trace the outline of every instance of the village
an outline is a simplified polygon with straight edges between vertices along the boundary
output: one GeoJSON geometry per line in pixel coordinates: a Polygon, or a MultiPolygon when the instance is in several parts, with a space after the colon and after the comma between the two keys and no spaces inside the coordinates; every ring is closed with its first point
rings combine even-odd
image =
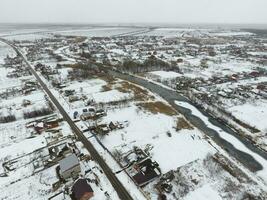
{"type": "MultiPolygon", "coordinates": [[[[138,78],[184,96],[191,101],[194,106],[208,113],[237,132],[239,136],[245,138],[262,151],[267,151],[267,128],[264,122],[267,116],[267,62],[266,37],[254,33],[228,30],[141,28],[116,28],[92,28],[87,31],[60,31],[50,32],[43,35],[34,35],[33,39],[24,40],[22,36],[5,38],[21,50],[27,61],[84,136],[90,142],[125,188],[134,199],[170,200],[175,199],[191,200],[196,199],[238,199],[246,200],[267,198],[266,160],[259,156],[254,159],[262,165],[261,170],[251,170],[216,142],[213,138],[202,131],[163,97],[140,85],[124,79],[124,75],[138,78]],[[115,77],[118,72],[122,77],[115,77]]],[[[70,125],[20,55],[2,41],[0,47],[0,132],[1,136],[0,151],[0,191],[2,199],[74,199],[78,200],[121,199],[100,164],[88,150],[84,142],[70,125]],[[19,188],[22,193],[13,192],[19,188]]],[[[176,105],[189,107],[183,102],[176,99],[176,105]]]]}

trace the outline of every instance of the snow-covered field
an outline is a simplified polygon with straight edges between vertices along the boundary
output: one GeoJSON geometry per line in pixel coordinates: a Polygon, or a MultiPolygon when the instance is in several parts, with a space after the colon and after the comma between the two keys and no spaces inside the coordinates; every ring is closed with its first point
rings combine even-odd
{"type": "Polygon", "coordinates": [[[169,79],[177,78],[178,77],[183,76],[180,74],[175,72],[169,71],[168,72],[164,71],[152,71],[154,72],[150,72],[150,73],[159,77],[164,80],[169,79]]]}
{"type": "Polygon", "coordinates": [[[205,35],[208,33],[208,29],[203,29],[185,28],[157,28],[147,33],[143,33],[138,35],[153,36],[161,36],[166,37],[189,36],[195,36],[197,37],[205,35]]]}
{"type": "Polygon", "coordinates": [[[4,57],[5,59],[8,54],[10,57],[14,57],[16,55],[14,50],[5,44],[0,41],[0,65],[4,63],[4,57]]]}
{"type": "Polygon", "coordinates": [[[29,34],[31,33],[27,34],[23,34],[23,32],[20,36],[20,34],[16,35],[6,36],[4,38],[9,40],[13,40],[22,41],[22,40],[29,41],[33,41],[43,39],[50,38],[50,35],[49,34],[41,33],[29,34]]]}
{"type": "Polygon", "coordinates": [[[138,30],[139,29],[134,28],[112,27],[101,27],[97,28],[97,27],[95,28],[84,29],[78,30],[69,30],[59,31],[55,32],[55,34],[68,35],[77,36],[94,37],[107,37],[117,35],[124,34],[138,30]]]}
{"type": "Polygon", "coordinates": [[[183,199],[186,200],[192,200],[196,199],[201,200],[205,200],[209,199],[216,200],[222,200],[222,199],[218,193],[218,192],[214,190],[211,186],[207,185],[202,186],[204,187],[199,188],[196,190],[192,192],[183,199]]]}
{"type": "Polygon", "coordinates": [[[233,115],[247,123],[258,128],[264,132],[266,132],[267,130],[267,126],[266,122],[267,116],[267,101],[265,100],[259,100],[255,102],[248,102],[242,105],[238,105],[230,107],[229,109],[233,114],[233,115]]]}
{"type": "Polygon", "coordinates": [[[176,104],[185,108],[187,108],[191,110],[192,114],[202,119],[207,126],[212,129],[217,131],[221,137],[235,146],[239,150],[249,154],[253,157],[263,166],[263,170],[257,172],[258,175],[267,182],[267,162],[264,158],[253,152],[249,149],[242,143],[236,138],[228,133],[224,131],[218,127],[209,122],[208,118],[206,117],[198,110],[193,106],[185,102],[180,102],[176,101],[176,104]]]}

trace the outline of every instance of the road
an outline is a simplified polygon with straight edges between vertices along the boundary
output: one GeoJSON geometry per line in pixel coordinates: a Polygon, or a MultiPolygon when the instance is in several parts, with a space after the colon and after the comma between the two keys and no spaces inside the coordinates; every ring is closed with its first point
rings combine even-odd
{"type": "Polygon", "coordinates": [[[72,120],[64,109],[53,94],[52,93],[47,86],[42,80],[31,65],[29,63],[25,57],[20,51],[19,49],[9,42],[4,39],[0,39],[3,42],[7,44],[13,48],[17,53],[17,54],[21,56],[26,64],[41,86],[44,91],[49,97],[54,104],[60,112],[63,117],[67,122],[73,131],[76,135],[78,139],[82,142],[84,146],[89,152],[95,161],[99,164],[102,169],[120,198],[120,199],[125,200],[133,200],[133,199],[129,193],[116,176],[112,171],[107,164],[94,147],[90,141],[84,136],[82,132],[72,120]]]}

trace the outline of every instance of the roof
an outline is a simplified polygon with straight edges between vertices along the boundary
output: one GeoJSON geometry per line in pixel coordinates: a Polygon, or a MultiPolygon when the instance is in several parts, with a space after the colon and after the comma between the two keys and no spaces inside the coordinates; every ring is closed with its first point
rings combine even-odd
{"type": "Polygon", "coordinates": [[[84,194],[90,192],[88,193],[93,193],[93,191],[91,187],[87,182],[86,179],[78,179],[74,184],[72,188],[72,192],[73,192],[75,198],[77,199],[81,199],[84,195],[84,194]]]}
{"type": "Polygon", "coordinates": [[[64,172],[78,165],[79,165],[79,161],[76,155],[74,154],[73,154],[69,155],[69,156],[65,158],[60,161],[59,162],[60,168],[62,172],[64,172]]]}

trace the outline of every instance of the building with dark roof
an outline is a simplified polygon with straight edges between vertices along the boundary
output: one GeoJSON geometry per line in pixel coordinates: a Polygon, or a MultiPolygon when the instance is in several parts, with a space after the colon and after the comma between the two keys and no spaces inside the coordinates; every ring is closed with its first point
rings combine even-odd
{"type": "Polygon", "coordinates": [[[86,180],[87,179],[78,179],[74,184],[72,188],[72,199],[79,200],[87,200],[91,199],[94,195],[93,191],[91,187],[86,180]]]}

